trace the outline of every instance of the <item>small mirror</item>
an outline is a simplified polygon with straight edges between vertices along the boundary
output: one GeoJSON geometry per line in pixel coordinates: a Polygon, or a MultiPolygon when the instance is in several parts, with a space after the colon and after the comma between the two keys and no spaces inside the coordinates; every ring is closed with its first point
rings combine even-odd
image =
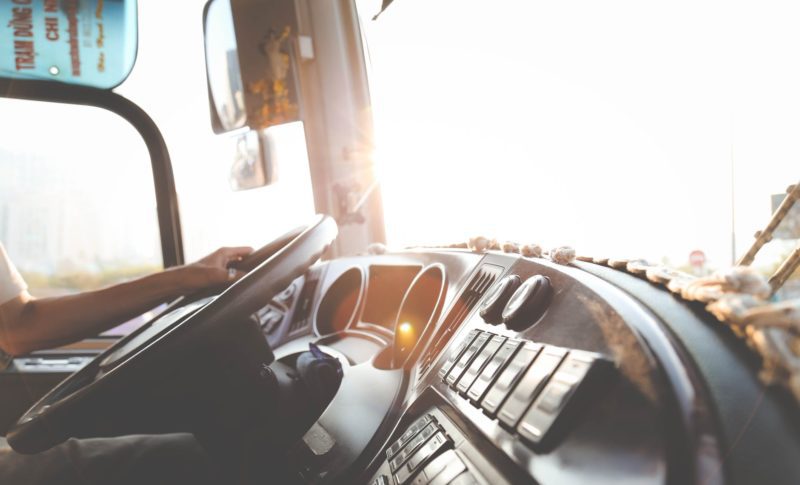
{"type": "Polygon", "coordinates": [[[216,115],[219,127],[215,126],[214,132],[225,132],[237,129],[245,126],[246,120],[244,101],[244,94],[240,70],[231,6],[229,1],[215,1],[209,3],[206,10],[205,33],[205,46],[207,75],[212,113],[216,115]]]}
{"type": "Polygon", "coordinates": [[[294,0],[211,0],[205,5],[204,22],[206,63],[212,126],[215,133],[229,132],[246,126],[256,130],[262,130],[271,126],[300,120],[296,66],[295,44],[297,23],[294,0]]]}
{"type": "Polygon", "coordinates": [[[102,0],[0,0],[0,76],[13,79],[26,79],[49,80],[104,89],[111,89],[123,82],[133,68],[137,51],[137,4],[135,0],[106,1],[102,0]]]}
{"type": "Polygon", "coordinates": [[[272,152],[270,138],[264,134],[255,130],[252,130],[236,138],[236,149],[234,162],[231,168],[230,179],[231,188],[236,191],[247,190],[271,184],[277,180],[274,159],[272,152]]]}

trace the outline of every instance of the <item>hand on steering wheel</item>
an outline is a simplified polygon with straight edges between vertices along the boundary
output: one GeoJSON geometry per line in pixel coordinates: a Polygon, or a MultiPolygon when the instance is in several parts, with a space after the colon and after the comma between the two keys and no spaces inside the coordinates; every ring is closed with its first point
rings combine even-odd
{"type": "MultiPolygon", "coordinates": [[[[107,436],[128,433],[191,431],[197,434],[237,436],[247,430],[269,407],[269,365],[273,359],[272,352],[258,324],[249,317],[300,276],[323,255],[338,234],[336,223],[329,216],[317,216],[311,224],[291,231],[236,263],[236,269],[247,273],[217,296],[195,301],[188,299],[185,306],[166,313],[122,339],[53,389],[20,418],[7,435],[7,442],[19,453],[35,453],[43,451],[71,437],[107,436]]],[[[214,272],[227,280],[227,269],[214,272]]],[[[204,264],[221,262],[204,258],[204,264]]],[[[214,253],[208,258],[221,258],[225,256],[214,253]]]]}
{"type": "Polygon", "coordinates": [[[180,283],[182,292],[191,293],[209,288],[220,288],[244,276],[246,272],[238,269],[234,266],[254,251],[249,247],[222,247],[201,259],[193,263],[169,269],[168,272],[174,273],[180,283]]]}
{"type": "Polygon", "coordinates": [[[174,274],[180,285],[181,293],[192,293],[209,288],[221,288],[237,280],[247,273],[235,268],[235,264],[253,252],[253,248],[243,246],[241,247],[228,247],[220,248],[207,256],[193,263],[168,269],[167,272],[174,274]]]}

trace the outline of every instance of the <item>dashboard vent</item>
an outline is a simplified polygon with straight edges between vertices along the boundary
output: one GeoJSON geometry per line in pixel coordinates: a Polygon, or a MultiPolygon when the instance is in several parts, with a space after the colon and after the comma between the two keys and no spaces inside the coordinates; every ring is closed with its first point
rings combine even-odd
{"type": "Polygon", "coordinates": [[[504,270],[502,267],[486,263],[481,266],[462,293],[458,297],[450,309],[443,323],[432,340],[432,344],[426,351],[418,365],[417,372],[418,379],[422,378],[429,371],[431,366],[443,349],[449,342],[453,334],[460,326],[489,288],[502,274],[504,270]]]}
{"type": "Polygon", "coordinates": [[[303,286],[293,317],[292,321],[288,328],[287,335],[293,335],[305,330],[310,326],[310,319],[311,309],[314,299],[314,297],[318,283],[318,279],[308,279],[303,286]]]}

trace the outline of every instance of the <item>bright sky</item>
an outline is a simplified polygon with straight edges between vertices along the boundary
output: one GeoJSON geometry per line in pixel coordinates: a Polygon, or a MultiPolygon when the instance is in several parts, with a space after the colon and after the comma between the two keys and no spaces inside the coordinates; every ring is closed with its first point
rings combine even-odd
{"type": "Polygon", "coordinates": [[[770,196],[800,179],[800,36],[798,7],[789,2],[680,1],[676,2],[608,1],[541,2],[458,0],[396,0],[376,22],[368,22],[379,163],[384,182],[389,239],[401,243],[448,241],[476,234],[551,245],[570,244],[585,254],[625,257],[669,258],[673,264],[684,264],[691,249],[703,249],[714,266],[731,263],[731,176],[734,172],[737,254],[741,254],[770,216],[770,196]]]}
{"type": "MultiPolygon", "coordinates": [[[[387,232],[392,245],[452,242],[477,234],[547,245],[568,244],[589,255],[667,259],[679,266],[693,249],[703,249],[714,266],[731,263],[731,177],[734,173],[737,248],[740,255],[770,216],[769,194],[782,192],[800,174],[800,10],[791,2],[674,1],[670,3],[578,0],[569,2],[448,0],[397,0],[377,22],[367,22],[372,68],[371,84],[376,124],[376,156],[385,199],[387,232]]],[[[191,260],[221,244],[261,244],[314,211],[299,125],[274,129],[280,153],[282,184],[237,194],[229,191],[228,175],[235,150],[233,139],[212,134],[209,123],[201,20],[203,0],[172,2],[140,0],[140,51],[135,69],[119,91],[141,105],[162,129],[173,157],[184,224],[184,237],[191,260]]],[[[3,120],[25,120],[27,110],[4,109],[3,120]]]]}

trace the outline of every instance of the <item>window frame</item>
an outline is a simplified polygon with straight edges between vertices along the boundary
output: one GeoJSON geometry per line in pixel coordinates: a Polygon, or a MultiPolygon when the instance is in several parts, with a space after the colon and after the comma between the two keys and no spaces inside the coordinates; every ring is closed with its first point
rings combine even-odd
{"type": "Polygon", "coordinates": [[[0,77],[0,97],[12,99],[51,102],[76,105],[91,106],[109,111],[128,121],[137,131],[145,143],[150,157],[157,208],[157,213],[163,264],[165,268],[184,264],[184,252],[178,200],[170,157],[166,143],[160,130],[150,116],[134,102],[112,91],[71,85],[50,81],[26,80],[16,80],[0,77]]]}

